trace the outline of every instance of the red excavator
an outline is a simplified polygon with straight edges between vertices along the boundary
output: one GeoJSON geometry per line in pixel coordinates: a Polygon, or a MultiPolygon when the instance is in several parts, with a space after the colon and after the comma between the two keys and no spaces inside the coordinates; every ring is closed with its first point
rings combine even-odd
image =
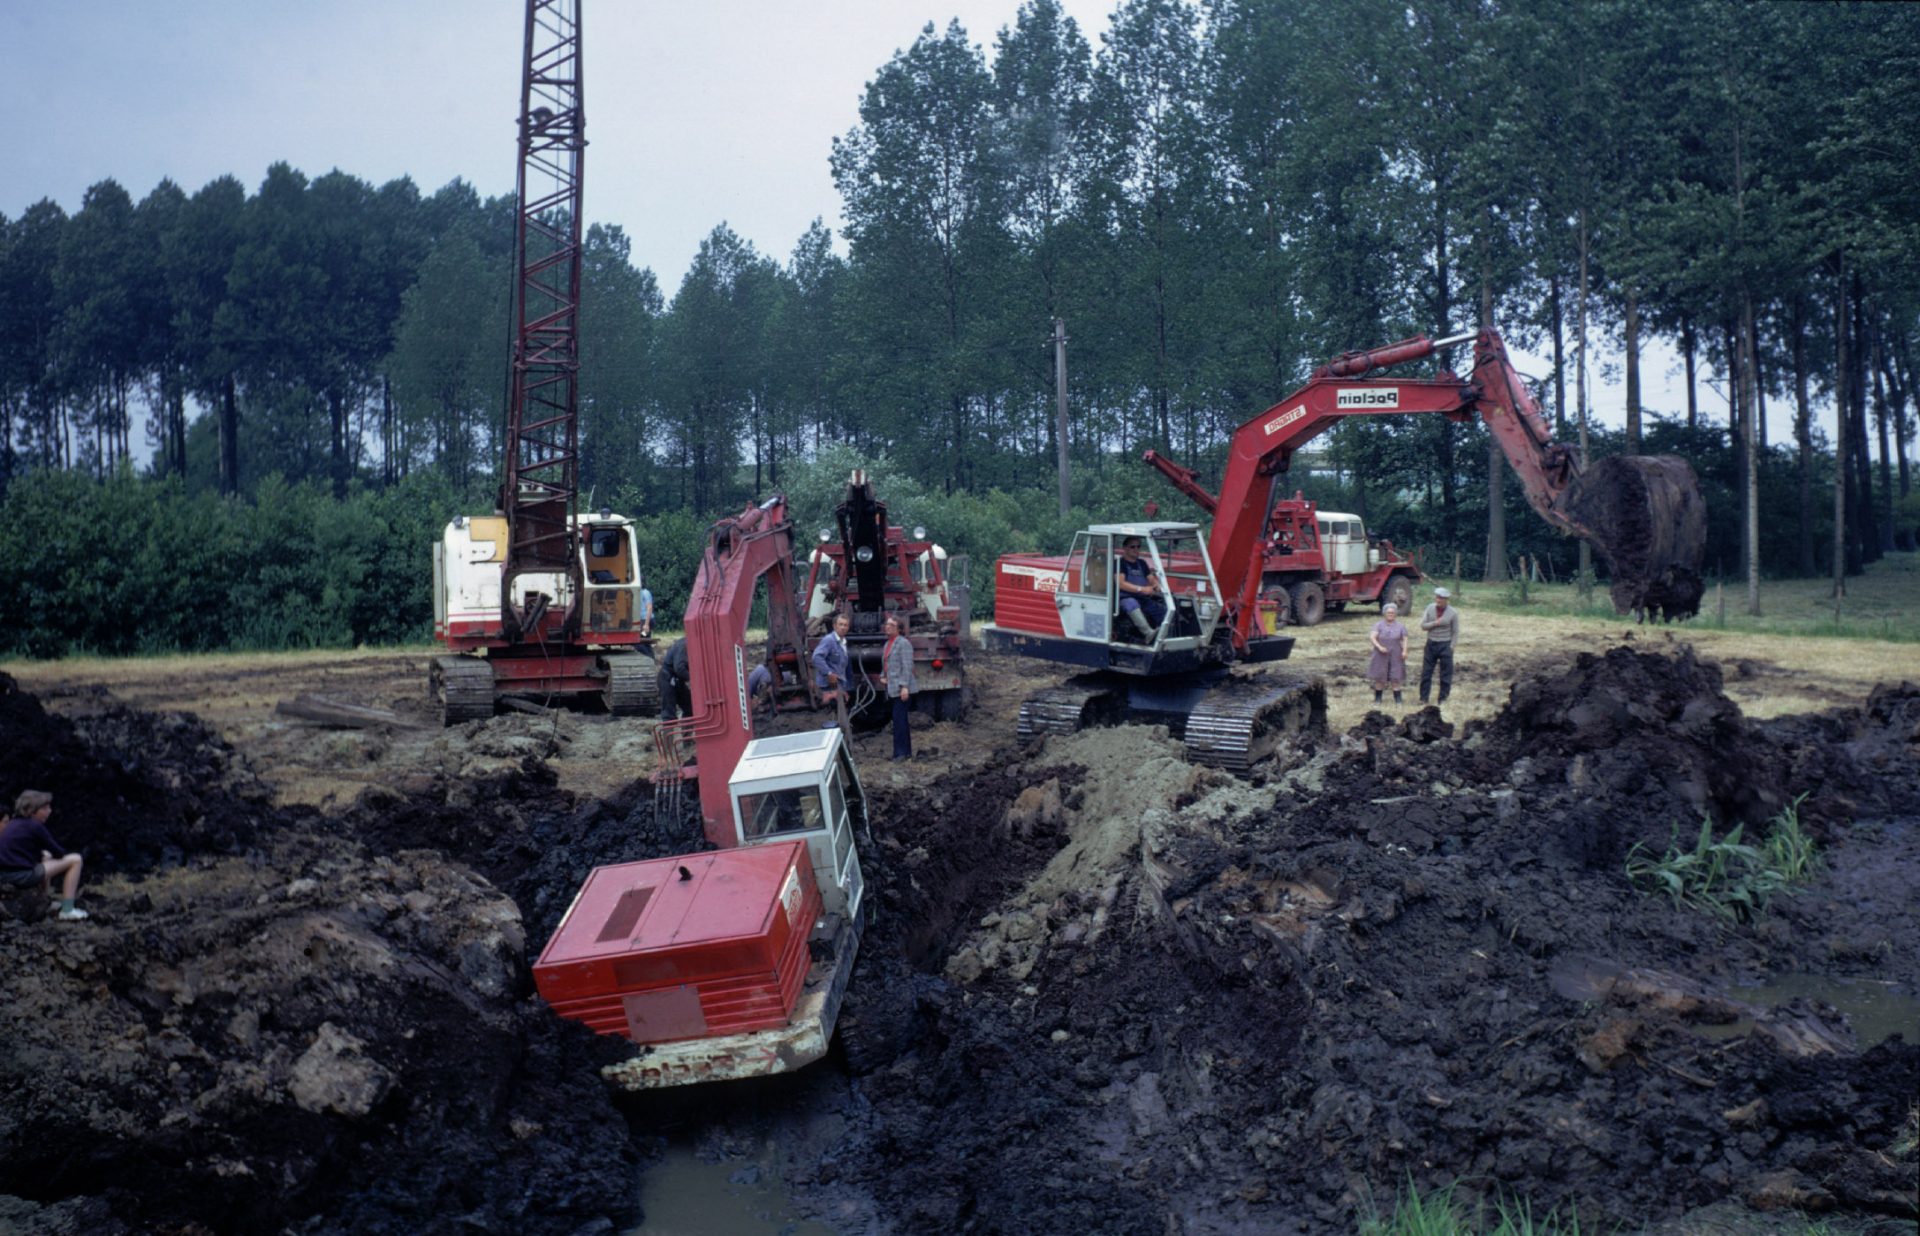
{"type": "Polygon", "coordinates": [[[1196,760],[1245,771],[1275,739],[1323,708],[1320,684],[1228,675],[1232,662],[1282,659],[1291,649],[1291,639],[1273,634],[1260,598],[1275,485],[1302,443],[1344,417],[1430,411],[1460,422],[1480,415],[1521,480],[1530,505],[1556,527],[1589,540],[1611,568],[1616,606],[1678,616],[1697,612],[1705,534],[1704,501],[1692,468],[1677,457],[1611,457],[1583,473],[1572,449],[1552,441],[1545,421],[1495,331],[1434,341],[1420,336],[1377,350],[1346,354],[1318,368],[1308,384],[1239,428],[1232,438],[1211,534],[1202,541],[1195,524],[1099,525],[1078,534],[1067,558],[1007,555],[997,563],[995,623],[983,633],[992,646],[1094,670],[1032,697],[1021,708],[1018,731],[1024,736],[1129,720],[1164,723],[1182,736],[1196,760]],[[1474,344],[1474,370],[1469,380],[1445,371],[1425,380],[1365,377],[1375,369],[1411,362],[1470,338],[1474,344]]]}
{"type": "Polygon", "coordinates": [[[744,640],[757,595],[765,599],[769,629],[767,656],[774,712],[809,713],[819,705],[794,585],[794,542],[784,499],[777,497],[712,525],[685,619],[692,714],[656,727],[658,804],[673,812],[684,783],[697,780],[705,834],[716,850],[595,869],[533,967],[537,988],[559,1014],[641,1045],[634,1055],[601,1071],[616,1086],[641,1089],[784,1072],[817,1060],[827,1050],[862,935],[864,885],[854,836],[868,831],[865,797],[843,728],[830,724],[757,739],[744,640]]]}

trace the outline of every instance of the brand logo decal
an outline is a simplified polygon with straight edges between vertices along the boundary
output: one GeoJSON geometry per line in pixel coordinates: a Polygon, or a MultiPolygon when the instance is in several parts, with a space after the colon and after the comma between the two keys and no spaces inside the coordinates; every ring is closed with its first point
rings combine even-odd
{"type": "Polygon", "coordinates": [[[1337,408],[1381,409],[1400,407],[1398,387],[1345,388],[1337,392],[1337,408]]]}
{"type": "Polygon", "coordinates": [[[734,649],[736,665],[736,683],[742,728],[750,733],[752,729],[746,686],[746,677],[744,669],[744,651],[741,645],[736,644],[734,649]]]}
{"type": "Polygon", "coordinates": [[[1263,426],[1265,435],[1270,436],[1289,425],[1303,418],[1307,410],[1304,404],[1274,418],[1263,426]]]}

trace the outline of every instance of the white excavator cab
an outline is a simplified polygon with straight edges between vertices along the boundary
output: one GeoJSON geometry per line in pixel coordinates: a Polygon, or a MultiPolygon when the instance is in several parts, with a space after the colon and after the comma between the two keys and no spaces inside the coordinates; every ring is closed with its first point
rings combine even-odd
{"type": "Polygon", "coordinates": [[[864,885],[854,835],[868,829],[865,797],[842,731],[836,727],[757,739],[748,745],[728,782],[736,841],[743,847],[796,839],[806,841],[825,913],[856,921],[863,902],[864,885]]]}
{"type": "Polygon", "coordinates": [[[1209,643],[1222,610],[1220,591],[1205,541],[1196,524],[1130,524],[1096,525],[1078,534],[1053,591],[1065,638],[1101,644],[1147,644],[1157,652],[1191,653],[1209,643]],[[1118,586],[1130,548],[1138,548],[1137,560],[1152,573],[1160,615],[1149,639],[1142,639],[1131,625],[1123,603],[1129,598],[1118,586]]]}

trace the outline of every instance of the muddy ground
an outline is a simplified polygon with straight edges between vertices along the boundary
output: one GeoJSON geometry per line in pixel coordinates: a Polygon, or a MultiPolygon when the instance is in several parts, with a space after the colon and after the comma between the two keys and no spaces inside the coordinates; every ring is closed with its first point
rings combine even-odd
{"type": "Polygon", "coordinates": [[[87,924],[52,923],[34,896],[4,899],[6,1105],[0,1105],[0,1232],[612,1232],[642,1222],[649,1174],[669,1143],[784,1181],[797,1207],[839,1232],[1337,1232],[1410,1181],[1637,1231],[1709,1213],[1754,1225],[1782,1212],[1909,1232],[1916,1214],[1917,1031],[1871,1043],[1843,1010],[1811,999],[1754,1008],[1725,994],[1787,973],[1872,988],[1909,1010],[1920,993],[1920,688],[1860,684],[1743,657],[1719,664],[1681,641],[1640,633],[1493,657],[1462,651],[1462,688],[1448,711],[1372,713],[1344,658],[1331,659],[1334,726],[1243,781],[1187,765],[1162,731],[1133,727],[1015,746],[1011,712],[1044,667],[982,657],[969,723],[919,730],[920,761],[887,765],[881,735],[859,741],[879,838],[864,858],[877,907],[832,1059],[792,1078],[618,1099],[594,1075],[621,1047],[555,1020],[532,994],[528,966],[591,866],[697,847],[698,820],[654,813],[647,722],[515,714],[452,729],[329,731],[274,718],[273,703],[303,689],[428,717],[418,655],[364,654],[170,668],[34,666],[0,688],[0,793],[32,785],[55,792],[54,834],[88,856],[87,924]],[[1752,922],[1728,922],[1635,890],[1623,873],[1632,846],[1765,819],[1800,797],[1799,814],[1825,847],[1823,874],[1752,922]],[[1754,702],[1772,684],[1815,706],[1780,715],[1754,702]]]}

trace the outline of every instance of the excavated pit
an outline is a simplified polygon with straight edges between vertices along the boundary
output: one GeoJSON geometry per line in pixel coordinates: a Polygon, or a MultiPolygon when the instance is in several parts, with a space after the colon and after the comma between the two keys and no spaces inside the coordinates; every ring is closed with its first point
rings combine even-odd
{"type": "Polygon", "coordinates": [[[615,1101],[594,1070],[621,1047],[557,1021],[532,997],[527,965],[591,866],[699,847],[692,813],[659,820],[643,779],[601,798],[560,791],[540,746],[503,717],[465,740],[500,749],[487,777],[424,774],[333,811],[271,807],[264,778],[194,721],[108,708],[71,723],[3,684],[0,756],[11,782],[55,791],[55,834],[89,853],[88,924],[3,920],[10,1100],[0,1118],[0,1224],[53,1232],[610,1232],[639,1222],[635,1186],[672,1136],[719,1162],[775,1145],[795,1203],[846,1232],[1199,1232],[1350,1231],[1357,1211],[1406,1184],[1578,1209],[1582,1222],[1640,1228],[1704,1207],[1801,1208],[1867,1230],[1912,1230],[1915,1158],[1900,1148],[1920,1085],[1920,1048],[1900,1035],[1862,1051],[1836,1009],[1804,1001],[1729,1039],[1705,1033],[1727,1007],[1715,991],[1792,970],[1919,993],[1920,688],[1889,685],[1861,706],[1755,724],[1726,699],[1711,662],[1621,647],[1522,682],[1498,717],[1457,734],[1433,709],[1364,723],[1247,781],[1188,765],[1162,730],[1128,726],[1014,747],[931,779],[875,774],[868,874],[875,910],[831,1062],[789,1079],[615,1101]],[[1794,799],[1828,858],[1824,876],[1753,924],[1731,924],[1635,890],[1623,876],[1626,852],[1741,821],[1753,829],[1794,799]],[[1616,977],[1569,989],[1569,972],[1616,977]]]}

